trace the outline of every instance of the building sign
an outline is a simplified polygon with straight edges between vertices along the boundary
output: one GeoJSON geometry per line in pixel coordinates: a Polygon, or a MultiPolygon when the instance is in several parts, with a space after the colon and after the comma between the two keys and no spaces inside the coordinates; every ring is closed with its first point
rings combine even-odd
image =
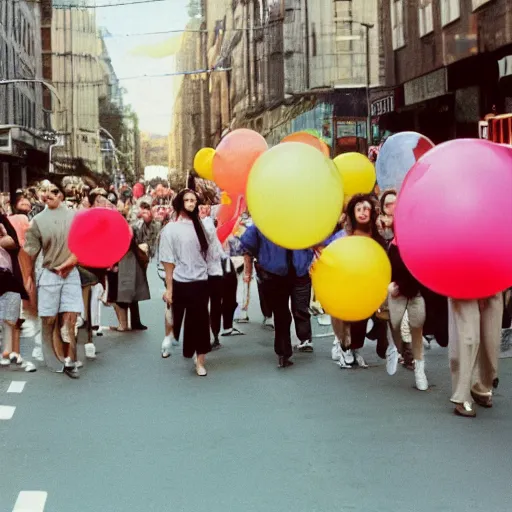
{"type": "Polygon", "coordinates": [[[404,102],[405,106],[411,105],[445,95],[448,91],[447,84],[447,72],[446,68],[442,68],[426,75],[407,82],[404,85],[404,102]]]}
{"type": "Polygon", "coordinates": [[[389,95],[389,96],[379,99],[375,101],[371,104],[371,114],[374,118],[374,116],[380,116],[394,111],[395,107],[394,102],[394,95],[389,95]]]}
{"type": "Polygon", "coordinates": [[[507,76],[512,76],[512,55],[510,55],[503,58],[498,61],[499,73],[499,79],[503,78],[507,76]]]}

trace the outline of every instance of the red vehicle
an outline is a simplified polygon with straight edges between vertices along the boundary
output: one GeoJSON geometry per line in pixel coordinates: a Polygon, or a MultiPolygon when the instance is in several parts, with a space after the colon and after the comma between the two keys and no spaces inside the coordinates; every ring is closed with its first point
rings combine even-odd
{"type": "Polygon", "coordinates": [[[498,115],[490,114],[486,116],[484,120],[479,122],[479,132],[480,138],[486,139],[498,143],[512,145],[512,113],[498,115]]]}

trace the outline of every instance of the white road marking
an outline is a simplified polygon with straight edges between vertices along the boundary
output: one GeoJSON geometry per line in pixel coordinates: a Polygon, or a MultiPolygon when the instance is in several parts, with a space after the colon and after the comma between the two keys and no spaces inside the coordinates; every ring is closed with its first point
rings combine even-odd
{"type": "Polygon", "coordinates": [[[26,382],[27,381],[12,381],[7,391],[7,393],[22,393],[24,389],[26,382]]]}
{"type": "Polygon", "coordinates": [[[9,420],[13,417],[16,407],[12,406],[4,406],[0,405],[0,420],[9,420]]]}
{"type": "Polygon", "coordinates": [[[44,509],[46,502],[48,494],[47,492],[39,491],[23,491],[19,493],[16,503],[12,512],[44,512],[44,509]]]}

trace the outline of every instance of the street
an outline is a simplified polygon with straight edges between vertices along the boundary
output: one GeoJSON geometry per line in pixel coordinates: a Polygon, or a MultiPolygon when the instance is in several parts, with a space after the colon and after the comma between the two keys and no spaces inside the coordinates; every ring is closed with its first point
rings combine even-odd
{"type": "MultiPolygon", "coordinates": [[[[330,359],[332,337],[315,340],[315,354],[296,354],[292,369],[277,370],[271,333],[261,328],[257,294],[253,294],[250,315],[252,324],[240,326],[248,335],[224,339],[224,348],[207,357],[208,378],[198,378],[177,348],[169,360],[160,359],[160,346],[163,335],[162,285],[150,267],[152,300],[141,304],[141,317],[151,329],[141,333],[109,333],[97,339],[98,360],[87,363],[78,382],[42,368],[35,375],[5,370],[0,373],[0,411],[15,409],[11,419],[0,420],[1,450],[0,510],[32,512],[159,512],[166,511],[221,512],[235,511],[356,512],[509,511],[512,494],[512,407],[512,359],[501,360],[500,383],[492,410],[479,409],[476,420],[455,417],[449,400],[450,382],[446,350],[436,346],[426,352],[427,372],[432,389],[424,394],[414,389],[414,374],[401,368],[393,378],[386,375],[384,362],[377,359],[372,341],[363,350],[372,366],[367,370],[341,370],[330,359]],[[23,500],[31,505],[23,509],[23,500]]],[[[112,310],[102,324],[113,325],[112,310]]]]}

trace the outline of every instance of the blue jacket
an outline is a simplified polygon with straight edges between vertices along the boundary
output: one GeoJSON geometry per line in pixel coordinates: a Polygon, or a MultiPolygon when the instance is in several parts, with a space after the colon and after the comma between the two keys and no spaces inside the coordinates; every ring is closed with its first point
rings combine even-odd
{"type": "MultiPolygon", "coordinates": [[[[241,238],[241,242],[244,249],[258,260],[258,264],[266,271],[273,274],[281,276],[287,276],[289,272],[287,254],[287,250],[275,244],[269,240],[259,231],[255,225],[251,225],[245,232],[241,238]]],[[[312,249],[306,249],[302,250],[293,250],[293,264],[297,276],[302,277],[308,274],[314,255],[312,249]]]]}

